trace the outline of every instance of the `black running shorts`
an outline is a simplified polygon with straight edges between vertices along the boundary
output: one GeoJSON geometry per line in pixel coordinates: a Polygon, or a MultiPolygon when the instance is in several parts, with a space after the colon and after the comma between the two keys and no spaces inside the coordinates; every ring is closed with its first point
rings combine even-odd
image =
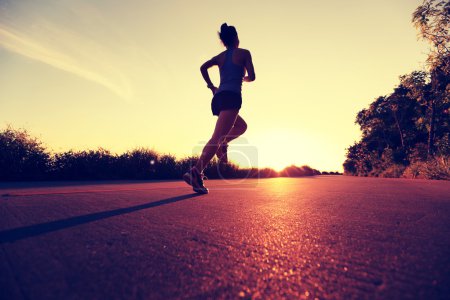
{"type": "Polygon", "coordinates": [[[215,94],[213,98],[211,103],[211,107],[213,115],[219,115],[220,111],[225,110],[240,109],[242,104],[242,97],[240,93],[229,91],[222,91],[216,94],[215,94]]]}

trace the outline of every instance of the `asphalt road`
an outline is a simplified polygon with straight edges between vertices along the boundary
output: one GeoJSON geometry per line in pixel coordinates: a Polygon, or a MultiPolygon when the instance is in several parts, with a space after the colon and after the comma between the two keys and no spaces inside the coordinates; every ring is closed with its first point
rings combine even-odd
{"type": "Polygon", "coordinates": [[[321,176],[309,178],[281,178],[238,181],[210,180],[206,182],[211,191],[209,195],[197,196],[181,181],[142,183],[47,183],[0,185],[0,299],[283,299],[450,299],[450,182],[436,181],[321,176]]]}

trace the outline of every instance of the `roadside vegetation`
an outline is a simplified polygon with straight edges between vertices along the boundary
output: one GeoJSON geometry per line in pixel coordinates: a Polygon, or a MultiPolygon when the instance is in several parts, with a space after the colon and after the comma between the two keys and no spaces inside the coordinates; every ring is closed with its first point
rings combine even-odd
{"type": "Polygon", "coordinates": [[[450,1],[425,0],[414,12],[412,20],[414,25],[419,30],[419,37],[429,42],[432,48],[427,61],[428,70],[424,71],[415,71],[409,74],[400,76],[400,81],[391,94],[379,97],[366,108],[358,112],[355,123],[359,125],[362,132],[362,139],[347,149],[346,159],[343,165],[345,174],[359,176],[400,177],[450,180],[450,37],[449,33],[450,25],[450,1]]]}
{"type": "MultiPolygon", "coordinates": [[[[169,154],[161,154],[156,151],[145,148],[139,148],[120,154],[115,154],[105,149],[101,148],[94,150],[72,151],[72,150],[60,153],[52,153],[46,149],[42,142],[30,135],[26,130],[9,127],[0,132],[0,181],[45,180],[114,180],[118,179],[135,180],[151,180],[180,179],[183,173],[187,171],[199,158],[194,156],[179,159],[169,154]]],[[[291,166],[279,172],[269,168],[257,169],[240,168],[234,164],[218,164],[217,160],[213,160],[205,170],[205,175],[210,179],[225,178],[256,178],[312,176],[321,174],[321,172],[308,166],[291,166]]],[[[324,174],[339,174],[337,171],[324,174]]]]}

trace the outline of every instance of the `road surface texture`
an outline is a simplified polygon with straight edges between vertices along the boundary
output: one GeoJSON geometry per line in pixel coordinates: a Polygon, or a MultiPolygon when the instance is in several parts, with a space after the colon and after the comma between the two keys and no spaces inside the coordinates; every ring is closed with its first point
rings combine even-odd
{"type": "Polygon", "coordinates": [[[417,180],[362,178],[339,176],[320,176],[307,178],[284,178],[241,180],[209,180],[210,195],[197,196],[183,181],[151,182],[121,182],[2,184],[0,188],[0,299],[334,299],[450,299],[450,182],[417,180]]]}

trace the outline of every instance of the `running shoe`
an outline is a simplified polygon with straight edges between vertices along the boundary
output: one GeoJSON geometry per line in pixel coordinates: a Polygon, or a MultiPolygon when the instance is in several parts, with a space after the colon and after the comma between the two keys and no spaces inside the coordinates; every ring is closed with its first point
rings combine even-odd
{"type": "Polygon", "coordinates": [[[193,166],[190,170],[183,175],[183,179],[184,179],[186,183],[192,186],[194,191],[201,194],[208,194],[209,190],[205,187],[203,181],[206,177],[201,173],[194,167],[193,166]]]}

